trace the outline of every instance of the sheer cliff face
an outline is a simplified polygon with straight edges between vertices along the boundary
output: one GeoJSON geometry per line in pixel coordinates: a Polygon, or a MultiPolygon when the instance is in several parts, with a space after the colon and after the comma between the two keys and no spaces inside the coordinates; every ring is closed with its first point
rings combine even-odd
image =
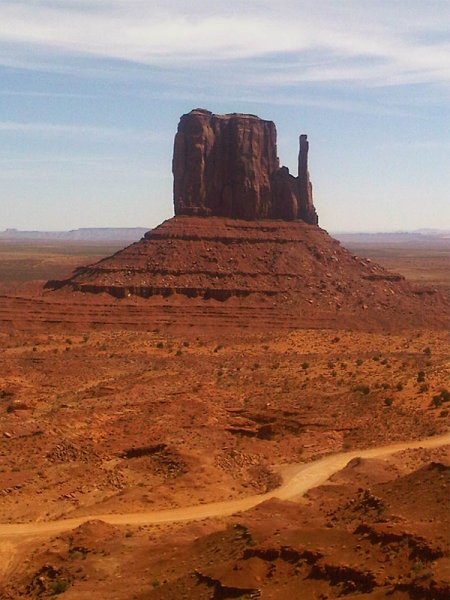
{"type": "Polygon", "coordinates": [[[226,115],[215,115],[203,109],[197,109],[181,117],[175,140],[173,163],[175,215],[221,216],[249,220],[271,218],[288,220],[301,219],[309,223],[317,224],[317,216],[312,204],[311,189],[307,172],[307,145],[306,156],[298,159],[303,170],[298,178],[292,177],[286,167],[280,168],[277,154],[275,126],[273,122],[263,120],[253,115],[234,114],[226,115]],[[308,194],[304,193],[304,180],[306,176],[308,194]]]}

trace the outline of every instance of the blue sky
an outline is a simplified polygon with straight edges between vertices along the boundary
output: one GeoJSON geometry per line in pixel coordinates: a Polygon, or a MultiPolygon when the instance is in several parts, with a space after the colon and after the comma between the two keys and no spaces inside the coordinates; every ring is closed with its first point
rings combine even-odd
{"type": "Polygon", "coordinates": [[[249,112],[274,121],[278,130],[278,152],[281,161],[295,173],[299,133],[307,133],[310,141],[310,169],[321,226],[331,230],[385,231],[425,227],[448,228],[450,224],[450,114],[450,1],[444,0],[290,0],[227,0],[0,0],[0,229],[70,229],[79,227],[152,226],[173,215],[171,163],[173,140],[180,115],[198,106],[217,112],[249,112]]]}

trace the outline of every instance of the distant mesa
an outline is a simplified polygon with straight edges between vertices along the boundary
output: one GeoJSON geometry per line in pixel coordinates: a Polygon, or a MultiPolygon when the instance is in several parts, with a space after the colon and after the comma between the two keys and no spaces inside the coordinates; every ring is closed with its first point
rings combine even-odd
{"type": "Polygon", "coordinates": [[[146,233],[147,229],[138,227],[119,228],[109,227],[102,228],[83,228],[67,231],[23,231],[15,229],[7,229],[4,231],[0,231],[0,240],[11,241],[26,241],[41,240],[59,242],[115,242],[130,243],[140,238],[146,233]]]}
{"type": "Polygon", "coordinates": [[[274,123],[250,114],[238,114],[216,115],[204,109],[195,109],[181,117],[175,140],[173,162],[175,215],[204,216],[216,216],[249,220],[267,219],[302,220],[311,224],[318,224],[318,218],[313,204],[311,184],[308,169],[308,143],[306,135],[301,135],[297,178],[290,174],[287,167],[280,167],[277,153],[276,128],[274,123]]]}

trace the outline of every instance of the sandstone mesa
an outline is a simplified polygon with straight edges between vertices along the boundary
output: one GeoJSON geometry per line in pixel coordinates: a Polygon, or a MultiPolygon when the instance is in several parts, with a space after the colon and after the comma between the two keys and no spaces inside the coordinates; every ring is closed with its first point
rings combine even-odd
{"type": "Polygon", "coordinates": [[[297,178],[291,175],[287,167],[280,167],[277,152],[275,123],[249,114],[238,114],[216,115],[204,109],[196,109],[181,117],[175,139],[173,162],[175,215],[216,216],[252,220],[265,219],[302,220],[311,224],[318,224],[318,218],[312,201],[312,190],[308,170],[308,143],[306,135],[301,135],[297,178]]]}
{"type": "MultiPolygon", "coordinates": [[[[256,116],[240,114],[215,115],[205,109],[195,109],[181,117],[175,138],[173,161],[175,215],[144,235],[142,239],[96,263],[78,268],[68,280],[47,282],[46,289],[93,294],[105,293],[116,298],[144,298],[150,303],[165,301],[175,309],[178,302],[191,310],[196,302],[214,300],[222,302],[233,299],[225,309],[232,312],[231,321],[237,322],[236,311],[247,309],[249,319],[255,318],[257,306],[266,311],[267,324],[280,323],[281,317],[288,327],[309,327],[314,323],[323,327],[333,327],[337,324],[360,328],[399,324],[441,322],[446,312],[445,301],[435,289],[415,289],[402,276],[388,271],[376,263],[354,256],[319,226],[308,169],[308,143],[306,135],[301,135],[297,177],[292,176],[286,167],[280,167],[277,155],[275,124],[256,116]]],[[[196,304],[204,317],[212,302],[196,304]]]]}

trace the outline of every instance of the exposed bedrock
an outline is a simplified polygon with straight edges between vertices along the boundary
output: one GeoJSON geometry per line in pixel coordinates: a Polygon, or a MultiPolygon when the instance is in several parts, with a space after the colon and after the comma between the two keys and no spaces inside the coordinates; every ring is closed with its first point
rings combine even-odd
{"type": "Polygon", "coordinates": [[[173,162],[175,215],[217,216],[250,220],[265,219],[302,220],[311,224],[318,224],[318,219],[313,203],[307,163],[308,159],[308,143],[305,135],[300,136],[299,172],[298,177],[291,176],[287,167],[280,167],[277,155],[276,130],[274,123],[249,114],[215,115],[205,109],[196,109],[181,117],[175,139],[173,162]]]}

